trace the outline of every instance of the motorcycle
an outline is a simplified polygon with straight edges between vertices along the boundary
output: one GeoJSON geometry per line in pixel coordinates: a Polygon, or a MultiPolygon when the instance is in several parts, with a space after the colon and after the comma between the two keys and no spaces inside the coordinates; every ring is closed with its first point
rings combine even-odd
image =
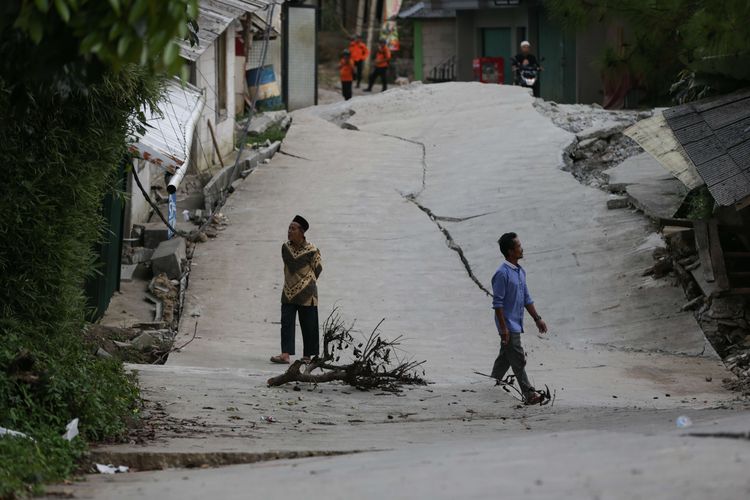
{"type": "Polygon", "coordinates": [[[524,65],[520,65],[516,66],[515,71],[516,75],[515,84],[525,88],[535,89],[541,68],[538,64],[528,64],[524,65]]]}
{"type": "Polygon", "coordinates": [[[538,65],[524,65],[517,70],[518,74],[517,79],[519,85],[526,88],[533,88],[536,83],[538,77],[539,69],[538,65]]]}

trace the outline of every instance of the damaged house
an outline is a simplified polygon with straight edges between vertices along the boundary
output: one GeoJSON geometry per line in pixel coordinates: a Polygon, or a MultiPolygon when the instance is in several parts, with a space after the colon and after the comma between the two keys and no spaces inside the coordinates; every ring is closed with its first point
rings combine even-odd
{"type": "Polygon", "coordinates": [[[682,210],[682,221],[675,221],[693,234],[701,263],[691,271],[706,296],[727,295],[750,295],[750,89],[739,92],[676,106],[638,123],[624,132],[639,143],[648,154],[671,173],[690,193],[682,210]]]}

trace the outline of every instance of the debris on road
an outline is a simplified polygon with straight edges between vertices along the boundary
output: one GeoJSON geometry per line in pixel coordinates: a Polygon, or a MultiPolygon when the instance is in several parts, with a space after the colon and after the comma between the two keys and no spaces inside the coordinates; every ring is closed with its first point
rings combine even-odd
{"type": "Polygon", "coordinates": [[[121,466],[115,466],[111,464],[106,465],[97,463],[95,466],[96,471],[102,474],[108,474],[125,473],[129,471],[129,467],[120,465],[121,466]]]}
{"type": "Polygon", "coordinates": [[[684,416],[679,416],[676,420],[676,426],[679,428],[686,428],[692,426],[692,421],[689,417],[682,415],[684,416]]]}
{"type": "Polygon", "coordinates": [[[494,380],[496,386],[500,386],[506,392],[510,394],[516,399],[526,405],[535,405],[544,406],[548,404],[554,405],[554,401],[556,396],[556,391],[552,393],[546,384],[544,390],[537,390],[533,391],[532,401],[528,399],[515,384],[515,375],[510,374],[503,379],[498,379],[490,375],[475,371],[474,373],[494,380]]]}
{"type": "Polygon", "coordinates": [[[401,337],[391,340],[383,339],[378,332],[382,319],[364,342],[358,342],[351,334],[353,327],[345,325],[335,308],[324,323],[323,355],[315,357],[307,364],[301,360],[296,361],[282,374],[268,380],[268,386],[278,386],[291,382],[302,382],[319,383],[335,381],[341,381],[362,390],[366,390],[375,388],[391,392],[398,392],[403,384],[415,385],[423,385],[428,382],[417,371],[426,361],[399,360],[396,349],[400,344],[401,337]],[[337,364],[342,356],[352,358],[352,362],[347,364],[337,364]],[[313,373],[318,369],[322,373],[313,373]]]}

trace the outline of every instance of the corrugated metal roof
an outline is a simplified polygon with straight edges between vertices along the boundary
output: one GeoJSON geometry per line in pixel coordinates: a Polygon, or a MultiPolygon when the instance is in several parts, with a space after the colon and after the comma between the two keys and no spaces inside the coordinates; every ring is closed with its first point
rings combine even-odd
{"type": "Polygon", "coordinates": [[[750,197],[750,88],[736,93],[678,106],[665,111],[664,116],[676,139],[681,144],[714,198],[719,205],[726,206],[737,204],[750,197]]]}
{"type": "Polygon", "coordinates": [[[455,17],[456,14],[455,10],[447,9],[432,9],[431,6],[422,1],[415,4],[410,7],[403,10],[398,14],[398,17],[404,19],[430,19],[451,18],[455,17]]]}
{"type": "Polygon", "coordinates": [[[199,15],[197,21],[199,29],[197,33],[198,44],[192,47],[187,40],[179,40],[180,52],[181,57],[191,61],[195,61],[223,33],[234,20],[249,12],[251,13],[265,10],[271,6],[272,0],[201,0],[199,6],[199,15]]]}
{"type": "Polygon", "coordinates": [[[166,91],[163,98],[160,102],[158,110],[144,110],[147,122],[147,129],[145,134],[141,137],[136,138],[134,143],[129,147],[132,153],[173,173],[188,161],[195,123],[200,115],[205,99],[201,90],[176,78],[168,81],[166,91]]]}

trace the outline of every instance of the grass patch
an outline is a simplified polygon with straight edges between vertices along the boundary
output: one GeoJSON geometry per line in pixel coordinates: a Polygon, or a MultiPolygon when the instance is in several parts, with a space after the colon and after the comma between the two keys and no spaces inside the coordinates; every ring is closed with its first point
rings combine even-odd
{"type": "Polygon", "coordinates": [[[273,125],[260,135],[249,135],[247,141],[248,144],[253,145],[261,145],[269,141],[272,143],[278,141],[283,141],[288,131],[284,129],[279,125],[273,125]]]}
{"type": "Polygon", "coordinates": [[[19,437],[7,437],[0,439],[0,499],[10,499],[25,496],[37,495],[43,493],[43,484],[63,480],[75,472],[76,468],[76,463],[83,453],[85,445],[78,437],[71,442],[65,440],[53,430],[43,432],[38,432],[35,440],[19,437]]]}

